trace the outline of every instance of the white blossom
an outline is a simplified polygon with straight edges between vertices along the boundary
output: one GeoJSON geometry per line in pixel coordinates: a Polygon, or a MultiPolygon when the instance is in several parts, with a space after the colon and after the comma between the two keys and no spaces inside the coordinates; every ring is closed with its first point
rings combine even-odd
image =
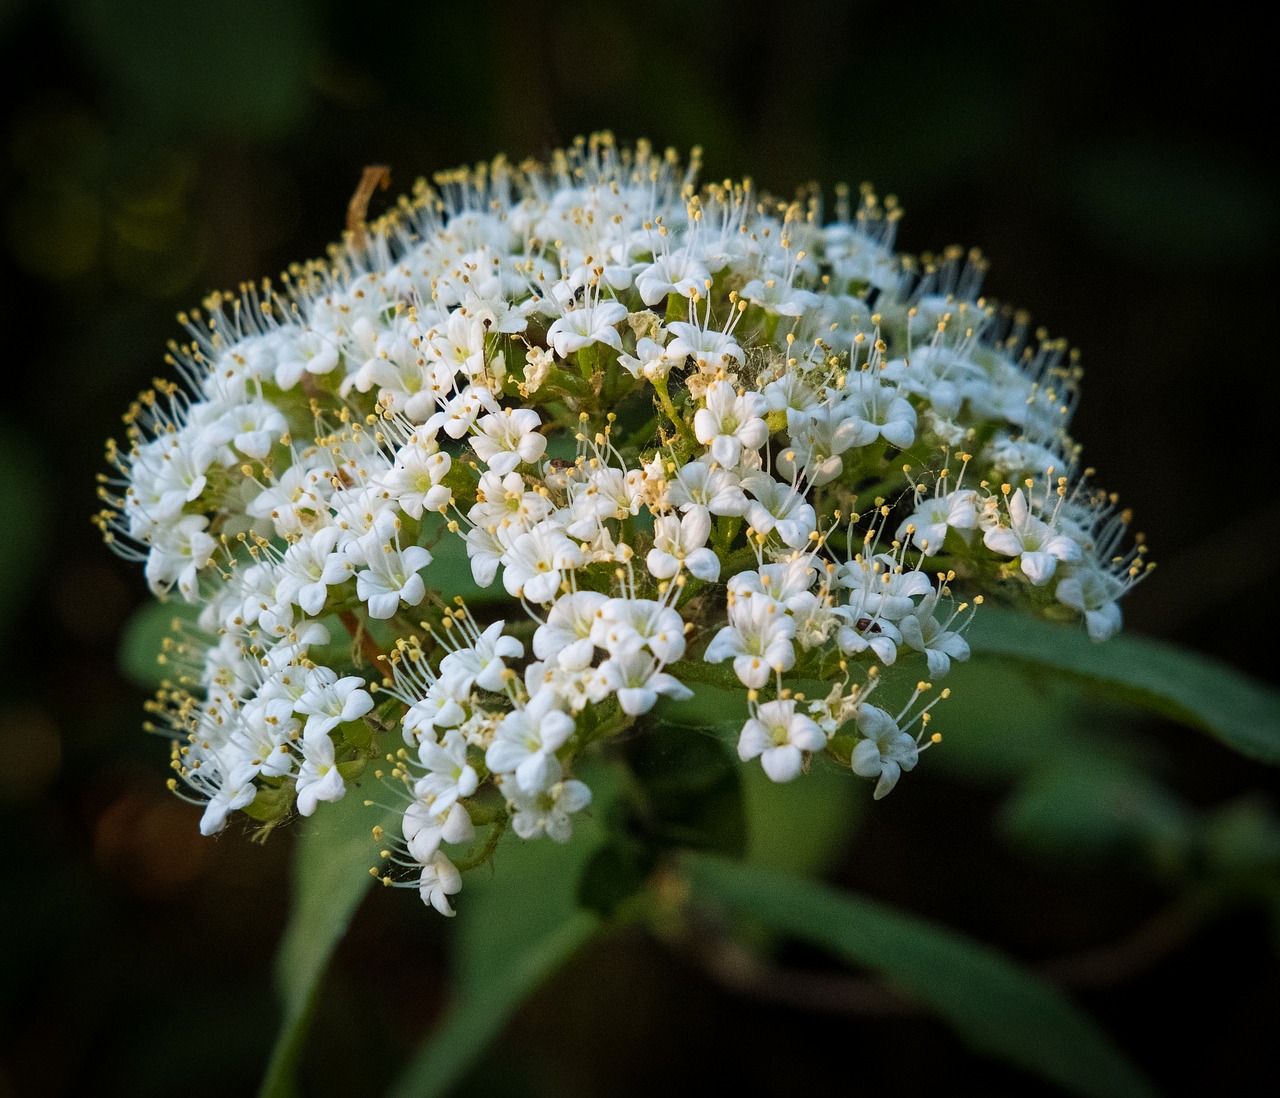
{"type": "Polygon", "coordinates": [[[159,380],[128,409],[122,441],[109,443],[97,522],[114,550],[140,565],[156,598],[180,597],[196,610],[164,643],[165,684],[150,706],[150,723],[173,743],[173,788],[202,806],[198,829],[213,835],[240,809],[267,827],[343,797],[359,772],[362,801],[400,807],[381,880],[418,888],[424,903],[450,916],[464,866],[487,859],[498,834],[567,842],[591,792],[572,775],[588,751],[607,755],[655,709],[712,682],[746,703],[737,752],[776,781],[800,781],[814,753],[846,760],[883,797],[938,737],[925,737],[932,703],[893,716],[866,700],[926,668],[933,680],[970,655],[965,629],[988,591],[1044,617],[1073,617],[1095,642],[1120,630],[1120,599],[1151,567],[1116,498],[1096,487],[1068,428],[1080,396],[1080,369],[1067,350],[982,294],[982,261],[947,251],[919,263],[894,252],[896,210],[869,192],[789,205],[763,201],[749,184],[705,185],[672,153],[593,136],[540,165],[495,163],[449,176],[317,263],[292,266],[287,284],[210,297],[168,352],[178,381],[159,380]],[[471,841],[491,827],[456,865],[440,846],[471,841]]]}
{"type": "Polygon", "coordinates": [[[772,701],[758,706],[741,731],[738,743],[738,755],[744,762],[759,757],[766,773],[774,782],[787,782],[799,776],[806,752],[821,751],[826,745],[826,737],[815,721],[796,710],[796,700],[789,699],[772,701]]]}
{"type": "Polygon", "coordinates": [[[517,787],[509,789],[509,802],[514,811],[512,817],[512,828],[519,837],[528,840],[543,834],[559,843],[567,843],[572,835],[572,823],[570,816],[589,805],[592,799],[591,790],[583,782],[570,779],[557,782],[545,791],[529,793],[517,787]]]}
{"type": "Polygon", "coordinates": [[[893,789],[902,773],[914,769],[919,757],[919,748],[914,738],[899,729],[897,722],[886,711],[865,703],[859,707],[856,719],[858,728],[864,738],[859,741],[853,750],[851,764],[853,771],[860,776],[878,779],[874,792],[875,799],[881,799],[893,789]]]}

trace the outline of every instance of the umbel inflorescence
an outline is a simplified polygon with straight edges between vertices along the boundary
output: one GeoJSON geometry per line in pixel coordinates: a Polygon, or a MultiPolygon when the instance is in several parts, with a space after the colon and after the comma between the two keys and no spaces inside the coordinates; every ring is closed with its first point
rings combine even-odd
{"type": "Polygon", "coordinates": [[[383,879],[416,883],[425,902],[450,915],[462,868],[483,859],[501,832],[565,842],[592,792],[574,773],[584,754],[709,682],[746,696],[737,753],[779,783],[799,778],[822,752],[887,793],[934,741],[930,715],[952,661],[969,657],[964,631],[986,596],[1075,620],[1100,642],[1120,628],[1118,600],[1150,567],[1113,497],[1092,487],[1068,430],[1082,373],[1073,353],[978,295],[984,264],[974,253],[911,258],[893,251],[898,208],[870,191],[774,201],[745,182],[698,186],[697,163],[597,135],[536,164],[493,163],[436,177],[371,226],[358,217],[329,255],[180,317],[191,338],[167,359],[180,380],[159,381],[129,409],[125,445],[110,444],[99,524],[114,549],[142,563],[152,592],[199,608],[164,648],[171,679],[155,698],[153,727],[172,737],[172,786],[203,805],[202,832],[217,833],[236,809],[267,823],[342,798],[356,781],[381,780],[401,811],[383,879]]]}

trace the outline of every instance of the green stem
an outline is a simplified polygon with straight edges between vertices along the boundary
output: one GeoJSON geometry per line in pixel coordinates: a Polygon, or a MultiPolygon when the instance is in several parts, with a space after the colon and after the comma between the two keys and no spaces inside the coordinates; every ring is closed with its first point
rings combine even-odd
{"type": "Polygon", "coordinates": [[[771,346],[775,339],[780,319],[780,314],[766,312],[766,317],[763,328],[763,343],[767,346],[771,346]]]}
{"type": "Polygon", "coordinates": [[[465,808],[474,825],[481,827],[495,823],[505,817],[506,809],[500,804],[483,804],[471,797],[462,801],[465,808]]]}
{"type": "Polygon", "coordinates": [[[579,366],[583,379],[589,383],[592,382],[599,369],[600,348],[598,344],[592,343],[579,348],[576,352],[579,366]]]}
{"type": "Polygon", "coordinates": [[[502,835],[506,830],[508,819],[504,814],[494,825],[489,835],[479,850],[469,857],[459,860],[454,863],[459,872],[464,872],[484,863],[491,857],[502,835]]]}
{"type": "Polygon", "coordinates": [[[717,519],[711,533],[712,546],[721,560],[725,560],[731,546],[739,531],[742,521],[741,516],[720,515],[717,519]]]}
{"type": "Polygon", "coordinates": [[[636,719],[624,713],[619,713],[611,718],[607,719],[585,736],[580,736],[580,742],[583,749],[590,744],[604,740],[614,736],[625,730],[633,724],[636,719]]]}
{"type": "Polygon", "coordinates": [[[696,446],[697,440],[688,424],[675,407],[668,391],[667,379],[665,377],[654,380],[653,385],[658,395],[660,404],[664,412],[686,441],[696,446]]]}

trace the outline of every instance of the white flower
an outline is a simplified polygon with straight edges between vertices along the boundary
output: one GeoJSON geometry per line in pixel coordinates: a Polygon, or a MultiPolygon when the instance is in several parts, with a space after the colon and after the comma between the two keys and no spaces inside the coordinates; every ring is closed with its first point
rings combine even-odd
{"type": "Polygon", "coordinates": [[[458,699],[447,684],[438,680],[429,685],[421,697],[411,704],[402,721],[407,740],[412,743],[413,737],[434,735],[436,729],[456,727],[465,719],[466,713],[461,703],[466,698],[458,699]]]}
{"type": "Polygon", "coordinates": [[[459,843],[471,841],[475,834],[474,826],[465,808],[455,800],[440,811],[435,811],[435,805],[416,798],[404,812],[401,823],[402,830],[410,855],[421,863],[429,863],[442,842],[459,843]]]}
{"type": "Polygon", "coordinates": [[[949,672],[951,659],[962,661],[969,659],[970,648],[960,633],[946,628],[955,620],[956,612],[952,613],[946,623],[939,622],[933,614],[940,595],[934,590],[929,592],[916,608],[897,622],[902,642],[906,647],[926,654],[930,678],[941,678],[949,672]]]}
{"type": "Polygon", "coordinates": [[[373,550],[366,558],[368,567],[356,574],[357,596],[367,604],[370,616],[377,619],[390,619],[397,611],[401,603],[411,606],[420,604],[425,596],[425,584],[419,572],[431,562],[432,554],[423,547],[413,545],[400,550],[384,544],[380,549],[373,550]]]}
{"type": "Polygon", "coordinates": [[[775,531],[784,543],[794,549],[804,549],[809,543],[811,534],[816,531],[816,512],[803,493],[794,486],[780,483],[766,473],[756,472],[743,478],[741,485],[755,497],[747,505],[746,518],[751,527],[764,535],[775,531]]]}
{"type": "Polygon", "coordinates": [[[327,734],[319,734],[309,739],[304,739],[304,760],[297,776],[297,809],[302,816],[312,816],[320,801],[331,802],[339,800],[346,793],[345,784],[335,762],[334,744],[327,734]]]}
{"type": "Polygon", "coordinates": [[[622,351],[621,336],[615,326],[626,318],[628,311],[625,305],[613,300],[604,300],[591,304],[581,305],[566,312],[550,326],[546,336],[560,358],[565,358],[571,353],[594,343],[603,343],[617,351],[622,351]]]}
{"type": "Polygon", "coordinates": [[[1083,554],[1079,544],[1066,535],[1058,534],[1052,526],[1032,514],[1023,491],[1020,487],[1007,499],[1009,525],[999,524],[989,527],[984,536],[984,544],[993,551],[1009,557],[1020,557],[1020,567],[1034,586],[1044,586],[1051,580],[1060,561],[1074,563],[1082,559],[1083,554]]]}
{"type": "Polygon", "coordinates": [[[290,331],[287,338],[278,339],[273,346],[275,353],[275,383],[283,390],[291,389],[298,383],[304,373],[320,376],[327,374],[337,367],[340,356],[337,341],[320,332],[306,328],[290,331]]]}
{"type": "Polygon", "coordinates": [[[555,601],[548,613],[547,621],[536,629],[532,642],[535,655],[542,660],[553,660],[565,669],[582,669],[591,662],[595,648],[591,635],[598,613],[608,597],[598,592],[582,591],[564,595],[555,601]]]}
{"type": "Polygon", "coordinates": [[[691,356],[700,368],[713,372],[718,369],[727,369],[730,361],[742,362],[746,359],[742,348],[727,332],[708,330],[696,324],[685,322],[673,322],[668,327],[674,337],[666,348],[667,356],[679,361],[691,356]]]}
{"type": "Polygon", "coordinates": [[[650,306],[656,305],[671,293],[687,298],[696,293],[702,293],[711,276],[696,254],[688,250],[683,250],[660,256],[635,276],[635,287],[645,305],[650,306]]]}
{"type": "Polygon", "coordinates": [[[451,373],[460,374],[473,380],[483,376],[485,369],[485,328],[482,317],[469,314],[459,308],[449,313],[442,329],[434,328],[426,341],[426,348],[431,355],[447,366],[451,373]]]}
{"type": "Polygon", "coordinates": [[[449,858],[437,850],[422,867],[419,882],[419,893],[423,903],[432,907],[443,915],[453,917],[455,912],[447,897],[458,894],[462,887],[461,875],[449,858]]]}
{"type": "Polygon", "coordinates": [[[490,470],[481,475],[476,494],[477,502],[467,513],[468,520],[480,527],[501,527],[508,543],[518,535],[549,515],[554,507],[544,494],[529,490],[524,479],[519,472],[511,472],[502,477],[490,470]]]}
{"type": "Polygon", "coordinates": [[[534,603],[546,603],[553,600],[562,580],[562,570],[577,568],[585,562],[582,549],[557,526],[546,520],[519,536],[500,558],[504,567],[503,582],[508,593],[514,596],[522,596],[534,603]]]}
{"type": "Polygon", "coordinates": [[[467,746],[464,736],[456,729],[449,729],[438,743],[425,739],[419,747],[419,760],[428,772],[414,784],[414,797],[427,806],[432,815],[439,816],[448,812],[459,799],[469,797],[477,790],[479,783],[478,774],[467,760],[467,746]]]}
{"type": "Polygon", "coordinates": [[[335,526],[326,526],[291,544],[286,551],[280,566],[280,575],[275,587],[275,598],[281,601],[294,603],[305,613],[312,616],[318,615],[327,601],[329,587],[344,582],[351,574],[345,556],[335,550],[341,531],[335,526]]]}
{"type": "MultiPolygon", "coordinates": [[[[493,291],[485,296],[470,290],[464,291],[456,313],[464,315],[481,326],[482,331],[510,335],[521,333],[528,327],[528,316],[535,304],[533,298],[517,303],[508,302],[502,295],[501,277],[490,281],[487,288],[493,291]]],[[[491,373],[495,367],[492,358],[488,365],[491,373]]],[[[519,290],[524,287],[517,283],[519,290]]]]}
{"type": "Polygon", "coordinates": [[[527,794],[546,790],[559,779],[562,771],[555,752],[568,741],[575,728],[573,719],[555,707],[555,699],[546,691],[534,695],[526,705],[507,714],[499,725],[493,742],[486,752],[486,765],[496,774],[514,774],[516,787],[527,794]]]}
{"type": "Polygon", "coordinates": [[[519,837],[528,840],[544,834],[558,843],[567,843],[572,835],[572,822],[569,816],[590,804],[592,797],[591,790],[583,782],[571,779],[557,782],[545,791],[531,793],[504,785],[504,790],[508,792],[509,804],[514,811],[512,817],[512,828],[519,837]]]}
{"type": "Polygon", "coordinates": [[[666,605],[652,600],[628,598],[612,598],[603,603],[596,611],[590,637],[595,645],[608,651],[611,656],[630,655],[646,647],[664,663],[678,661],[685,652],[684,623],[678,612],[666,605]]]}
{"type": "Polygon", "coordinates": [[[137,518],[136,532],[140,533],[154,524],[166,524],[179,516],[185,504],[196,501],[207,488],[208,474],[217,453],[217,446],[203,438],[194,427],[188,427],[152,441],[136,458],[133,464],[133,481],[131,499],[137,518]]]}
{"type": "Polygon", "coordinates": [[[460,648],[447,654],[441,661],[439,676],[454,696],[465,696],[471,689],[473,684],[485,690],[496,692],[503,690],[504,660],[518,658],[524,654],[524,645],[514,637],[502,634],[506,623],[501,620],[492,623],[481,633],[475,636],[470,646],[460,648]]]}
{"type": "Polygon", "coordinates": [[[472,438],[472,444],[478,457],[489,465],[491,471],[501,477],[511,473],[519,464],[536,462],[546,450],[546,438],[537,431],[542,422],[536,410],[507,408],[498,413],[483,416],[476,424],[477,433],[472,438]]]}
{"type": "Polygon", "coordinates": [[[812,610],[819,600],[811,589],[820,572],[812,556],[796,552],[785,560],[761,566],[758,570],[739,572],[728,581],[728,589],[736,598],[744,598],[752,594],[759,594],[779,603],[793,614],[812,610]]]}
{"type": "Polygon", "coordinates": [[[308,740],[320,734],[326,736],[339,724],[358,719],[372,710],[374,705],[372,697],[365,688],[365,681],[358,676],[339,677],[330,667],[318,666],[308,671],[305,678],[305,689],[295,703],[295,711],[308,717],[303,734],[308,740]]]}
{"type": "Polygon", "coordinates": [[[396,538],[401,524],[396,514],[396,506],[385,493],[369,485],[334,492],[329,503],[334,513],[334,523],[339,530],[338,548],[349,557],[353,565],[363,563],[370,552],[378,552],[396,538]]]}
{"type": "Polygon", "coordinates": [[[202,835],[209,836],[220,832],[225,826],[227,817],[231,811],[246,807],[255,799],[257,788],[251,781],[246,779],[241,783],[235,783],[225,778],[207,802],[198,827],[202,835]]]}
{"type": "Polygon", "coordinates": [[[659,579],[672,579],[683,567],[696,578],[714,583],[720,575],[720,561],[713,551],[705,547],[711,528],[710,519],[706,511],[699,508],[686,512],[683,517],[663,516],[655,520],[654,548],[647,555],[646,564],[650,574],[659,579]]]}
{"type": "Polygon", "coordinates": [[[927,345],[914,351],[910,360],[900,359],[887,363],[881,375],[884,380],[894,382],[904,392],[927,398],[932,410],[939,416],[952,419],[959,413],[963,396],[974,392],[974,385],[980,382],[984,373],[981,367],[961,353],[941,345],[927,345]]]}
{"type": "Polygon", "coordinates": [[[642,378],[651,382],[666,378],[674,365],[678,365],[683,359],[669,355],[664,345],[647,336],[637,340],[635,357],[625,353],[619,354],[619,364],[637,379],[642,378]]]}
{"type": "Polygon", "coordinates": [[[641,649],[612,656],[600,665],[598,673],[600,683],[605,691],[616,693],[622,711],[631,716],[638,716],[651,710],[660,695],[672,697],[677,700],[686,700],[692,697],[694,692],[673,676],[660,670],[662,663],[641,649]]]}
{"type": "Polygon", "coordinates": [[[570,489],[572,496],[566,531],[571,536],[587,540],[597,537],[603,529],[602,520],[627,517],[638,513],[641,505],[640,488],[644,480],[638,471],[626,472],[616,468],[600,467],[589,472],[584,479],[571,482],[570,489]]]}
{"type": "Polygon", "coordinates": [[[858,776],[879,778],[874,793],[874,799],[881,799],[894,788],[902,772],[912,770],[919,759],[919,750],[915,739],[900,730],[892,717],[882,709],[865,703],[859,707],[856,719],[859,730],[865,738],[859,741],[852,752],[851,768],[858,776]]]}
{"type": "Polygon", "coordinates": [[[228,409],[224,417],[229,432],[233,432],[232,445],[244,455],[257,459],[266,458],[273,447],[288,430],[287,421],[280,410],[265,400],[258,400],[228,409]]]}
{"type": "Polygon", "coordinates": [[[293,716],[293,701],[288,698],[264,696],[260,690],[258,695],[246,701],[238,712],[239,719],[235,721],[230,743],[243,751],[242,759],[232,770],[229,782],[234,786],[242,786],[260,774],[267,777],[283,777],[293,773],[296,759],[290,747],[298,734],[299,723],[293,716]]]}
{"type": "Polygon", "coordinates": [[[766,774],[775,782],[788,782],[800,774],[805,752],[821,751],[826,745],[826,735],[811,718],[796,712],[796,702],[792,699],[772,701],[758,706],[753,716],[747,720],[740,734],[738,745],[738,755],[744,762],[759,757],[766,774]]]}
{"type": "Polygon", "coordinates": [[[793,621],[777,602],[767,596],[752,594],[734,602],[730,610],[730,624],[720,629],[708,646],[703,658],[707,663],[718,663],[732,657],[735,674],[743,684],[750,688],[761,688],[775,671],[784,672],[794,666],[795,656],[792,642],[795,627],[793,621]]]}
{"type": "Polygon", "coordinates": [[[839,567],[837,571],[837,582],[851,591],[849,605],[859,613],[896,622],[915,608],[914,598],[928,593],[933,589],[929,576],[916,569],[904,570],[898,560],[887,554],[876,554],[870,557],[859,556],[839,567]]]}
{"type": "Polygon", "coordinates": [[[894,664],[897,657],[897,646],[902,640],[902,635],[894,624],[887,619],[864,612],[862,608],[863,599],[858,604],[836,608],[843,622],[837,629],[836,639],[840,650],[846,654],[857,655],[869,649],[886,667],[894,664]]]}
{"type": "Polygon", "coordinates": [[[478,385],[470,385],[446,402],[441,410],[431,415],[424,424],[424,431],[432,436],[436,431],[443,430],[450,438],[459,439],[467,435],[482,412],[498,413],[499,407],[492,393],[488,388],[478,385]]]}
{"type": "Polygon", "coordinates": [[[773,314],[791,317],[801,317],[806,310],[814,307],[820,300],[819,294],[795,287],[789,280],[773,278],[751,280],[741,290],[742,299],[758,306],[773,314]]]}
{"type": "Polygon", "coordinates": [[[900,449],[908,449],[914,441],[917,417],[914,407],[894,387],[882,385],[873,379],[851,388],[852,395],[845,403],[846,422],[852,425],[855,446],[866,446],[881,437],[900,449]]]}
{"type": "Polygon", "coordinates": [[[978,525],[977,493],[968,489],[959,489],[942,496],[926,499],[918,505],[915,511],[900,523],[896,537],[903,538],[910,532],[911,542],[921,551],[934,554],[941,552],[948,529],[954,529],[967,541],[978,525]]]}
{"type": "Polygon", "coordinates": [[[378,479],[404,512],[414,518],[420,518],[425,510],[437,510],[450,501],[451,491],[440,483],[451,467],[451,457],[440,449],[434,441],[420,441],[415,437],[398,450],[394,465],[378,479]]]}
{"type": "Polygon", "coordinates": [[[1099,642],[1105,641],[1118,632],[1121,626],[1122,616],[1117,600],[1125,589],[1123,582],[1097,566],[1082,566],[1060,580],[1054,592],[1057,601],[1083,614],[1090,639],[1099,642]]]}
{"type": "Polygon", "coordinates": [[[465,539],[467,552],[471,565],[473,578],[479,587],[488,587],[493,583],[499,564],[510,546],[498,536],[500,527],[496,526],[484,527],[476,526],[467,532],[465,539]]]}
{"type": "Polygon", "coordinates": [[[706,406],[695,413],[693,427],[695,436],[699,442],[710,447],[711,456],[723,469],[737,468],[744,447],[751,450],[759,449],[768,439],[769,431],[763,416],[767,409],[764,399],[759,393],[751,392],[738,393],[728,381],[718,381],[709,388],[706,395],[706,406]]]}
{"type": "Polygon", "coordinates": [[[787,408],[788,432],[791,438],[791,451],[782,453],[778,462],[779,471],[786,475],[801,471],[812,485],[818,486],[836,479],[843,470],[843,454],[854,446],[859,435],[859,427],[848,414],[844,402],[829,401],[800,410],[787,408]]]}
{"type": "Polygon", "coordinates": [[[677,469],[667,488],[670,503],[684,514],[697,508],[718,516],[742,516],[748,508],[748,500],[740,484],[740,477],[731,471],[696,460],[687,463],[677,469]]]}
{"type": "Polygon", "coordinates": [[[145,574],[151,590],[157,594],[164,594],[176,586],[187,603],[195,602],[197,597],[197,574],[206,565],[217,544],[206,531],[208,519],[201,515],[186,515],[171,527],[156,529],[146,563],[145,574]]]}
{"type": "Polygon", "coordinates": [[[277,534],[285,538],[301,535],[316,523],[322,510],[327,514],[326,502],[332,489],[322,470],[305,461],[296,461],[277,476],[273,474],[267,487],[246,504],[246,513],[255,518],[272,520],[277,534]]]}

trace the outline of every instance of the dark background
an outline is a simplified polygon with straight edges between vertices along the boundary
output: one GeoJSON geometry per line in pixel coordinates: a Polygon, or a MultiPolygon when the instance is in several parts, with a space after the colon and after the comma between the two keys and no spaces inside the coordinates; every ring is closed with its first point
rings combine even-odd
{"type": "MultiPolygon", "coordinates": [[[[0,2],[2,283],[3,385],[0,510],[0,1096],[252,1094],[276,1026],[269,965],[286,911],[290,837],[200,839],[196,811],[165,792],[167,749],[140,731],[145,690],[121,674],[115,650],[130,611],[147,599],[140,568],[112,557],[90,524],[104,443],[130,399],[158,373],[180,309],[321,252],[341,231],[347,201],[366,163],[390,165],[393,195],[430,172],[491,157],[539,155],[594,129],[705,152],[706,178],[747,176],[784,195],[803,183],[871,182],[903,204],[900,249],[980,246],[992,265],[984,288],[1079,348],[1087,374],[1074,432],[1102,483],[1133,508],[1159,568],[1125,600],[1126,629],[1182,644],[1273,680],[1280,495],[1276,488],[1276,125],[1264,106],[1274,60],[1269,40],[1228,4],[1183,20],[1119,15],[1124,4],[737,4],[496,2],[430,7],[231,0],[199,5],[163,0],[0,2]]],[[[973,1057],[930,1018],[835,1014],[744,997],[639,935],[626,932],[578,959],[525,1009],[465,1090],[470,1094],[626,1095],[728,1084],[744,1095],[872,1086],[880,1093],[1029,1093],[1026,1078],[973,1057]]],[[[994,833],[997,794],[949,784],[924,766],[869,818],[840,880],[1034,960],[1109,943],[1159,909],[1160,891],[1115,864],[1084,876],[1010,852],[994,833]]],[[[1280,1087],[1271,1043],[1280,1012],[1275,937],[1262,911],[1245,907],[1220,918],[1143,967],[1078,997],[1170,1094],[1280,1087]]],[[[360,911],[326,992],[304,1094],[376,1093],[439,1011],[447,985],[441,924],[408,894],[377,894],[360,911]]],[[[1169,778],[1191,803],[1208,807],[1247,793],[1276,802],[1275,775],[1202,737],[1168,728],[1169,778]]]]}

